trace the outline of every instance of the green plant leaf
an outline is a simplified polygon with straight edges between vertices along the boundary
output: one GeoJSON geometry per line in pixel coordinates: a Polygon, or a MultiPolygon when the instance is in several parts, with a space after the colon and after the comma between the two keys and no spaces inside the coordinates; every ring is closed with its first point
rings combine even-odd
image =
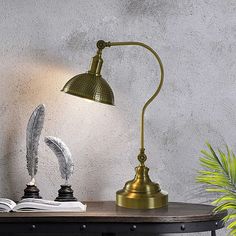
{"type": "Polygon", "coordinates": [[[223,218],[224,223],[225,222],[230,220],[236,218],[236,214],[229,214],[223,218]]]}
{"type": "Polygon", "coordinates": [[[220,196],[211,203],[216,206],[214,212],[224,211],[228,212],[227,216],[222,220],[228,224],[227,228],[231,230],[229,235],[236,235],[236,157],[234,153],[226,145],[226,153],[218,149],[217,154],[209,143],[205,143],[210,151],[201,150],[202,156],[200,159],[200,163],[203,168],[203,170],[198,171],[198,174],[195,180],[200,183],[206,184],[209,186],[204,190],[211,192],[218,193],[220,196]]]}

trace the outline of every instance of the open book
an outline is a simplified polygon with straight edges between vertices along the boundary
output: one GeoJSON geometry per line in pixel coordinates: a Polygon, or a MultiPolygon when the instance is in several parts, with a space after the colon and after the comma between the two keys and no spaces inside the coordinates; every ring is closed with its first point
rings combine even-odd
{"type": "Polygon", "coordinates": [[[85,212],[87,206],[83,204],[80,202],[60,202],[41,199],[27,198],[22,200],[18,203],[17,204],[13,201],[9,199],[5,198],[0,198],[0,212],[8,212],[12,211],[23,212],[30,212],[28,211],[35,212],[55,212],[53,211],[62,212],[71,212],[69,211],[78,212],[85,212]]]}

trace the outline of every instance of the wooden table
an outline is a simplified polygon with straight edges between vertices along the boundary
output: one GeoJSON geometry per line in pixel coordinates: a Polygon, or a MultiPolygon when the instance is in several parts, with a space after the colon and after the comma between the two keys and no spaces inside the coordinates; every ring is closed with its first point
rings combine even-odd
{"type": "Polygon", "coordinates": [[[116,206],[114,202],[87,202],[87,212],[83,213],[70,212],[64,213],[66,212],[40,212],[38,213],[32,212],[21,213],[21,212],[0,213],[0,236],[10,235],[9,233],[26,235],[28,233],[32,234],[37,233],[37,235],[47,233],[47,235],[54,233],[60,235],[69,235],[73,233],[77,235],[98,234],[105,236],[118,234],[141,235],[172,233],[199,232],[210,231],[212,236],[216,236],[216,231],[224,226],[221,220],[228,212],[223,212],[215,214],[212,213],[213,207],[208,205],[199,204],[177,203],[169,203],[168,207],[151,210],[136,210],[123,208],[116,206]]]}

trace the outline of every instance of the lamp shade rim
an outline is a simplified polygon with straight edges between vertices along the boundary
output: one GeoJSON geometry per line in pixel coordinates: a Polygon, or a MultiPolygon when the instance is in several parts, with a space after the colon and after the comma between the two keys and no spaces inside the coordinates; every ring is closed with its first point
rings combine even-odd
{"type": "MultiPolygon", "coordinates": [[[[84,99],[85,99],[99,103],[100,103],[111,106],[115,106],[115,104],[113,103],[104,102],[102,101],[90,98],[83,95],[80,95],[79,97],[83,98],[84,99]]],[[[78,96],[77,94],[70,91],[69,93],[69,91],[65,91],[64,88],[60,90],[62,91],[60,92],[64,92],[64,93],[78,97],[78,96]]]]}

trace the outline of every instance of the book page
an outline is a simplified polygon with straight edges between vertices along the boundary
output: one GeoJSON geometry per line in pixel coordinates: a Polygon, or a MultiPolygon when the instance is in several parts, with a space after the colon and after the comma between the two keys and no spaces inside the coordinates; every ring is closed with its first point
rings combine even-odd
{"type": "Polygon", "coordinates": [[[80,202],[60,202],[47,200],[41,199],[35,199],[31,198],[29,199],[24,199],[19,202],[14,208],[13,211],[71,211],[82,212],[86,211],[86,205],[85,205],[80,202]]]}
{"type": "Polygon", "coordinates": [[[33,203],[44,204],[50,206],[60,206],[61,203],[59,202],[54,201],[50,200],[41,199],[29,198],[24,198],[26,199],[22,199],[21,202],[20,200],[18,204],[23,203],[30,203],[28,204],[33,203]]]}
{"type": "Polygon", "coordinates": [[[15,207],[16,205],[16,203],[10,199],[4,198],[0,198],[0,211],[9,211],[15,207]]]}

